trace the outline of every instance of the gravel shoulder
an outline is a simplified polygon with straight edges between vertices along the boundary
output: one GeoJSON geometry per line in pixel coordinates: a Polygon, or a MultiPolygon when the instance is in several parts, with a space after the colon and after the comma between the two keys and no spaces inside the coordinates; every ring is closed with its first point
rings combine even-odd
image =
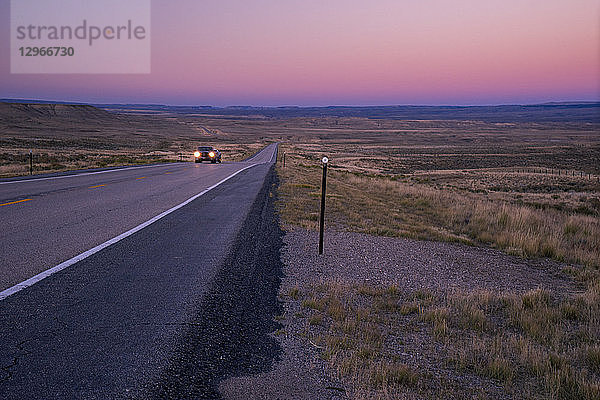
{"type": "Polygon", "coordinates": [[[467,291],[480,290],[522,292],[540,287],[562,294],[568,294],[574,287],[571,279],[563,272],[564,264],[544,259],[530,260],[508,255],[498,250],[459,244],[373,236],[361,233],[329,231],[325,233],[324,255],[317,255],[318,233],[298,228],[289,228],[284,240],[285,246],[282,257],[285,267],[284,286],[303,285],[308,282],[316,283],[327,280],[333,280],[345,283],[395,285],[406,291],[425,289],[433,291],[467,291]]]}
{"type": "MultiPolygon", "coordinates": [[[[440,293],[484,291],[522,293],[535,288],[545,288],[560,296],[566,296],[578,289],[571,278],[563,272],[564,264],[547,260],[527,260],[492,249],[458,244],[372,236],[360,233],[328,231],[325,237],[325,255],[317,255],[318,233],[288,226],[283,240],[284,244],[281,254],[284,272],[278,296],[283,303],[283,314],[276,318],[283,326],[272,335],[283,351],[271,370],[258,374],[231,378],[221,383],[220,392],[224,399],[343,399],[351,396],[337,379],[328,362],[321,358],[322,349],[310,341],[305,333],[308,329],[306,319],[301,316],[303,311],[299,301],[293,300],[290,295],[296,288],[300,289],[326,281],[360,285],[395,285],[402,291],[427,290],[440,293]]],[[[418,356],[411,363],[420,362],[418,356]]]]}
{"type": "MultiPolygon", "coordinates": [[[[346,399],[343,385],[333,379],[327,369],[327,363],[319,358],[319,349],[311,345],[307,339],[298,336],[292,333],[302,328],[299,323],[291,318],[280,321],[286,327],[275,335],[283,353],[270,371],[255,375],[248,375],[230,378],[222,382],[219,387],[221,396],[224,400],[253,399],[260,400],[283,399],[309,400],[314,399],[333,400],[346,399]]],[[[285,315],[292,311],[286,307],[285,315]]]]}

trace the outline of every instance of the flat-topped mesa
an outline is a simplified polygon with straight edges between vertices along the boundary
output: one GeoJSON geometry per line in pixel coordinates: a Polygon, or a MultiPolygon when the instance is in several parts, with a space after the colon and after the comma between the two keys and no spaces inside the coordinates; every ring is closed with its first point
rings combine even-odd
{"type": "Polygon", "coordinates": [[[109,112],[90,105],[78,104],[49,104],[27,103],[22,103],[0,102],[0,121],[10,121],[21,120],[24,118],[41,119],[58,117],[67,119],[74,118],[114,118],[113,114],[109,112]]]}

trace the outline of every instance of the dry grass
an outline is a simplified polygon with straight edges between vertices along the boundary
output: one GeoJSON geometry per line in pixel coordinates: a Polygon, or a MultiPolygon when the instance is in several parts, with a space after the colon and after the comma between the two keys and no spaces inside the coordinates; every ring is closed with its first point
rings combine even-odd
{"type": "Polygon", "coordinates": [[[218,135],[183,116],[142,116],[114,114],[88,106],[50,105],[19,106],[13,107],[0,102],[0,177],[24,175],[29,173],[29,151],[33,150],[33,173],[43,173],[78,169],[179,161],[193,161],[193,150],[200,145],[213,145],[223,151],[223,161],[240,161],[255,153],[267,141],[248,137],[240,138],[218,135]]]}
{"type": "MultiPolygon", "coordinates": [[[[572,264],[564,269],[586,288],[578,294],[552,293],[541,288],[525,293],[472,292],[433,295],[427,292],[404,293],[397,287],[358,287],[329,281],[318,287],[302,288],[304,306],[313,305],[307,318],[320,318],[318,325],[307,323],[304,334],[324,349],[323,356],[349,388],[352,398],[503,398],[600,399],[599,343],[600,334],[600,186],[596,180],[572,172],[553,175],[541,167],[537,170],[478,168],[475,162],[469,170],[423,170],[392,174],[393,166],[409,162],[406,154],[395,154],[384,144],[368,144],[369,155],[385,153],[385,157],[364,157],[345,144],[323,140],[285,145],[280,151],[286,153],[286,168],[279,164],[281,201],[280,212],[284,223],[315,230],[318,226],[321,168],[318,160],[325,154],[330,158],[326,224],[330,227],[378,235],[459,242],[495,247],[522,257],[545,257],[572,264]],[[387,378],[383,365],[397,371],[398,379],[387,378]],[[373,371],[381,371],[379,378],[373,378],[373,371]],[[421,357],[410,357],[416,351],[421,357]]],[[[413,154],[410,163],[423,165],[423,155],[413,154]]]]}
{"type": "MultiPolygon", "coordinates": [[[[181,149],[169,148],[160,150],[152,146],[140,149],[123,147],[116,150],[102,150],[85,148],[83,143],[80,147],[67,150],[61,149],[59,146],[41,149],[34,149],[33,173],[46,173],[78,169],[99,168],[117,166],[186,161],[193,161],[193,150],[198,142],[189,141],[180,145],[181,149]]],[[[3,148],[0,154],[0,177],[6,177],[24,175],[29,174],[29,149],[21,148],[3,148]]],[[[222,152],[224,161],[240,161],[249,157],[257,152],[260,148],[265,147],[263,143],[232,144],[224,143],[215,140],[212,144],[222,152]]]]}
{"type": "MultiPolygon", "coordinates": [[[[599,216],[560,211],[553,208],[538,208],[513,202],[509,198],[497,199],[481,194],[435,187],[405,179],[393,179],[383,176],[363,176],[339,170],[334,163],[328,175],[328,224],[335,226],[340,226],[356,231],[380,235],[409,237],[419,239],[457,241],[490,245],[524,257],[547,257],[562,261],[600,267],[600,220],[599,216]]],[[[302,152],[287,155],[286,169],[281,168],[283,204],[281,211],[284,221],[315,230],[318,222],[320,170],[315,162],[310,163],[307,155],[302,152]]],[[[598,193],[594,192],[589,197],[597,199],[598,193]]]]}
{"type": "Polygon", "coordinates": [[[600,351],[598,345],[600,338],[600,309],[598,300],[588,292],[571,299],[557,299],[547,290],[537,289],[521,294],[483,292],[436,295],[426,292],[403,292],[396,287],[365,286],[337,283],[308,286],[298,300],[307,312],[305,334],[322,350],[322,357],[330,362],[333,369],[349,389],[352,398],[372,398],[389,399],[407,396],[469,398],[478,385],[483,398],[505,397],[567,399],[597,399],[600,394],[600,351]],[[575,314],[561,312],[565,307],[577,309],[575,314]]]}

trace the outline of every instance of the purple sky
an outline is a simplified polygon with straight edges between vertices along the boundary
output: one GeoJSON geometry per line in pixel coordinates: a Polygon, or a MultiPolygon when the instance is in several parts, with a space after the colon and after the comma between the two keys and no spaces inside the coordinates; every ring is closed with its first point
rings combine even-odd
{"type": "Polygon", "coordinates": [[[411,104],[478,104],[533,103],[551,101],[600,101],[600,0],[431,0],[409,1],[387,0],[371,1],[333,0],[156,0],[152,2],[151,73],[139,75],[110,75],[62,74],[32,75],[10,74],[10,12],[8,0],[0,0],[0,52],[0,97],[42,99],[102,103],[149,103],[205,105],[348,105],[411,104]]]}

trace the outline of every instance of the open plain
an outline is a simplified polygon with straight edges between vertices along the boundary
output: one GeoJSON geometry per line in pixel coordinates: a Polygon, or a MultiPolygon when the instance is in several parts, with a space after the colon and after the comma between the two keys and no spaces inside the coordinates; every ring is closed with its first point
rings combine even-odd
{"type": "MultiPolygon", "coordinates": [[[[277,393],[277,379],[300,371],[323,376],[306,384],[295,398],[321,397],[371,399],[420,398],[469,398],[596,399],[600,397],[600,127],[598,106],[549,106],[540,110],[482,110],[458,112],[462,119],[444,119],[445,111],[427,110],[399,117],[386,108],[371,116],[338,109],[303,110],[243,109],[226,110],[113,107],[100,109],[88,106],[1,104],[0,173],[4,176],[26,175],[29,148],[34,151],[34,173],[141,163],[188,161],[195,145],[210,144],[222,149],[224,161],[245,159],[267,143],[279,142],[277,203],[281,225],[286,233],[281,251],[285,274],[278,294],[285,310],[275,318],[283,326],[274,333],[286,355],[269,373],[226,380],[220,385],[224,398],[242,396],[244,385],[252,385],[256,397],[270,398],[277,393]],[[321,174],[320,158],[329,157],[326,223],[325,256],[316,256],[321,174]]],[[[294,384],[282,385],[293,391],[294,384]]]]}

